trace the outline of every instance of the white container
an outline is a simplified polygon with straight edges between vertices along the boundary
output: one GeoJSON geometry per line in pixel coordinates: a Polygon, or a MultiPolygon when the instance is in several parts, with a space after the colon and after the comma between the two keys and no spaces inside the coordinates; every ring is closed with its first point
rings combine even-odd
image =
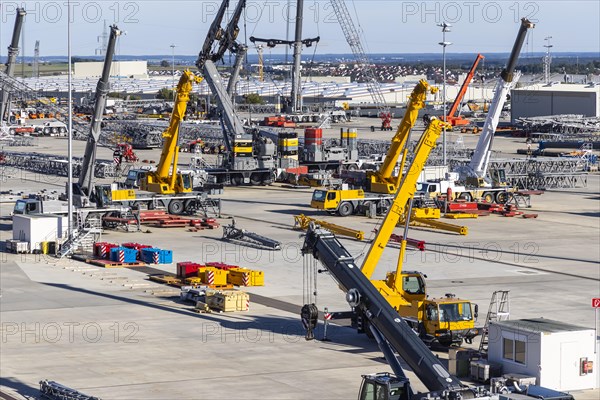
{"type": "Polygon", "coordinates": [[[29,243],[29,251],[41,250],[41,243],[48,241],[58,241],[65,238],[68,228],[67,224],[68,218],[50,214],[37,214],[33,215],[13,215],[13,239],[29,243]]]}
{"type": "Polygon", "coordinates": [[[489,328],[489,338],[488,361],[502,363],[503,373],[508,374],[520,374],[531,377],[535,377],[538,385],[552,389],[562,391],[593,389],[597,387],[598,361],[594,353],[595,341],[594,329],[582,327],[542,318],[531,319],[491,322],[489,328]]]}

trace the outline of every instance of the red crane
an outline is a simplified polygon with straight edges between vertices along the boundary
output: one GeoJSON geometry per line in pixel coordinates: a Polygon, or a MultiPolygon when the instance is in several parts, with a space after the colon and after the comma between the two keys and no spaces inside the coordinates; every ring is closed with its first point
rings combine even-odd
{"type": "Polygon", "coordinates": [[[473,77],[478,64],[485,56],[478,54],[463,83],[447,115],[444,120],[454,126],[468,125],[471,122],[468,120],[463,118],[459,115],[455,116],[456,112],[457,112],[460,105],[468,87],[473,77]]]}

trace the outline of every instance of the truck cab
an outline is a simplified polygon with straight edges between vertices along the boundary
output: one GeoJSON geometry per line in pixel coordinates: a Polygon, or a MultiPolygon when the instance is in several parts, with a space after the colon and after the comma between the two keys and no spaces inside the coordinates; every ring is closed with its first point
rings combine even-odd
{"type": "Polygon", "coordinates": [[[34,197],[24,199],[18,199],[15,203],[13,211],[13,215],[47,214],[64,214],[68,213],[68,203],[58,200],[44,200],[34,197]]]}
{"type": "Polygon", "coordinates": [[[474,327],[475,321],[478,315],[478,306],[471,303],[470,301],[456,298],[451,293],[442,298],[428,299],[423,302],[423,307],[425,314],[424,324],[425,332],[418,332],[422,335],[426,333],[431,338],[423,338],[437,341],[444,346],[459,345],[465,340],[469,343],[476,336],[481,333],[479,329],[474,327]]]}
{"type": "Polygon", "coordinates": [[[333,211],[337,210],[341,202],[346,201],[350,201],[360,199],[364,199],[365,195],[363,190],[360,189],[356,190],[325,190],[317,189],[313,194],[310,207],[318,209],[333,211]]]}
{"type": "Polygon", "coordinates": [[[388,373],[376,373],[378,374],[364,375],[362,376],[363,380],[360,389],[359,400],[409,400],[411,393],[410,384],[407,378],[403,377],[399,377],[388,373]]]}
{"type": "Polygon", "coordinates": [[[460,194],[468,190],[464,186],[460,186],[456,185],[454,179],[443,179],[429,180],[422,182],[418,182],[416,188],[415,197],[435,198],[441,195],[447,194],[449,188],[452,192],[452,200],[460,196],[460,194]]]}
{"type": "Polygon", "coordinates": [[[40,200],[34,199],[20,199],[16,201],[13,211],[13,215],[20,215],[37,214],[42,213],[42,205],[40,200]]]}

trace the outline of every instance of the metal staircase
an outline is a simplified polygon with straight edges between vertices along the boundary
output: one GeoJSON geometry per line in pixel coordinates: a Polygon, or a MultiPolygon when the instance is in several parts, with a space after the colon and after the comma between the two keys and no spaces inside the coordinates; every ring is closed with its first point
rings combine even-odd
{"type": "Polygon", "coordinates": [[[91,251],[94,243],[100,240],[102,231],[102,222],[100,217],[101,216],[78,212],[77,215],[77,227],[69,239],[61,245],[58,255],[59,259],[71,254],[77,250],[91,251]]]}
{"type": "Polygon", "coordinates": [[[504,290],[502,291],[494,291],[491,300],[482,334],[479,348],[479,352],[483,354],[487,354],[489,342],[489,325],[491,321],[497,321],[508,320],[510,316],[509,291],[504,290]]]}

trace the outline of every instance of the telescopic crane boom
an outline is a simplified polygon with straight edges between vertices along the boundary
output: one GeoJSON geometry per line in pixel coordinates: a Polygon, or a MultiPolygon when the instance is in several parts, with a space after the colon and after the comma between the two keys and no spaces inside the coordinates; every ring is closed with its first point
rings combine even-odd
{"type": "Polygon", "coordinates": [[[312,225],[308,230],[302,250],[304,254],[311,254],[325,266],[346,294],[346,299],[351,306],[359,310],[369,318],[369,322],[384,336],[392,347],[410,367],[417,376],[430,391],[461,391],[464,387],[456,377],[452,376],[413,331],[410,327],[397,313],[363,273],[360,269],[352,256],[337,239],[334,235],[327,231],[319,229],[312,225]]]}
{"type": "Polygon", "coordinates": [[[467,75],[447,115],[443,119],[448,122],[453,126],[460,125],[464,125],[468,124],[468,121],[460,117],[455,115],[458,110],[470,83],[474,77],[475,71],[479,63],[485,56],[478,54],[467,75]]]}
{"type": "MultiPolygon", "coordinates": [[[[5,73],[10,77],[13,77],[16,59],[19,52],[19,46],[18,48],[22,27],[26,13],[26,11],[22,8],[17,8],[14,28],[11,43],[8,49],[8,56],[5,73]]],[[[9,94],[8,88],[5,87],[2,91],[0,106],[0,123],[4,118],[8,106],[9,94]]]]}
{"type": "Polygon", "coordinates": [[[421,80],[413,90],[411,94],[407,105],[407,109],[394,137],[392,138],[390,148],[383,163],[377,172],[371,173],[367,172],[368,190],[375,193],[394,194],[397,190],[403,174],[400,172],[397,177],[393,176],[394,170],[400,156],[402,154],[402,161],[400,167],[400,171],[404,170],[403,169],[407,153],[407,145],[410,132],[414,125],[417,119],[419,110],[424,107],[427,94],[437,92],[438,88],[430,87],[426,80],[421,80]]]}
{"type": "Polygon", "coordinates": [[[168,128],[163,133],[164,142],[160,160],[158,164],[156,172],[148,172],[145,180],[141,181],[141,189],[162,194],[172,194],[190,192],[193,190],[191,181],[185,182],[188,178],[177,172],[178,165],[179,143],[179,131],[181,122],[185,116],[190,93],[192,91],[194,83],[199,84],[203,79],[196,76],[186,69],[182,75],[177,86],[175,100],[173,110],[168,128]]]}
{"type": "Polygon", "coordinates": [[[475,151],[467,169],[460,175],[466,175],[466,177],[474,177],[481,181],[485,179],[490,158],[493,139],[507,95],[517,82],[520,76],[520,72],[514,70],[528,30],[536,26],[525,18],[523,18],[514,44],[506,66],[502,71],[497,83],[494,96],[491,104],[475,151]]]}
{"type": "Polygon", "coordinates": [[[101,131],[102,117],[104,113],[107,99],[110,88],[109,79],[115,48],[117,37],[121,35],[121,32],[115,24],[110,27],[110,34],[101,77],[96,87],[94,111],[92,115],[89,133],[76,190],[73,194],[81,196],[93,197],[94,179],[94,168],[96,156],[97,145],[101,131]]]}
{"type": "MultiPolygon", "coordinates": [[[[390,208],[379,229],[364,260],[361,270],[367,278],[371,277],[389,240],[394,229],[397,225],[405,216],[407,206],[414,196],[417,180],[428,158],[431,151],[436,146],[436,141],[444,128],[450,128],[449,124],[440,120],[433,119],[426,130],[421,137],[414,151],[414,158],[406,173],[403,176],[390,208]]],[[[401,271],[401,263],[403,256],[398,258],[398,268],[394,285],[397,293],[402,291],[400,279],[401,271]]],[[[405,250],[406,242],[405,237],[402,243],[402,250],[405,250]]]]}

